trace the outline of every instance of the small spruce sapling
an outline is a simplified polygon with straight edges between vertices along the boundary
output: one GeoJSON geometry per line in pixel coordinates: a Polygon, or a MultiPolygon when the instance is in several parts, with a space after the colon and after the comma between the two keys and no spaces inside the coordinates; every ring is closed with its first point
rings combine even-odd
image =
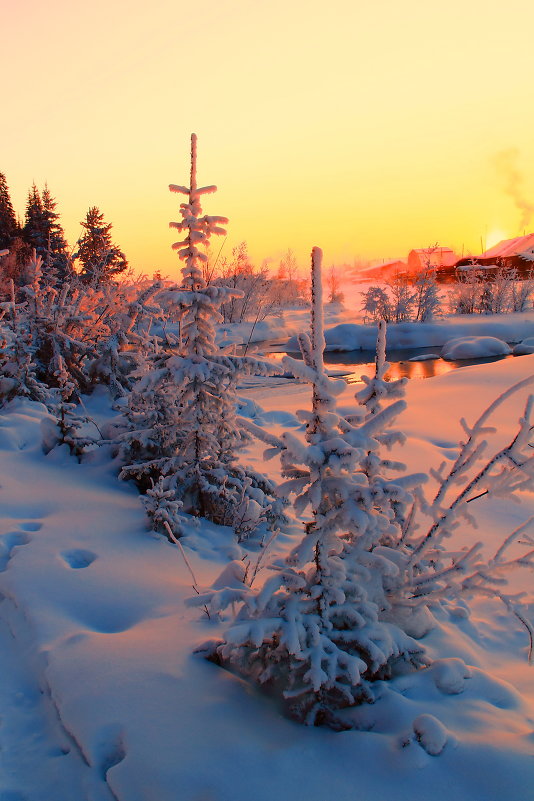
{"type": "MultiPolygon", "coordinates": [[[[224,217],[202,215],[201,197],[216,190],[215,186],[197,187],[197,139],[194,133],[191,138],[191,170],[189,187],[170,185],[171,191],[187,195],[187,201],[180,205],[181,221],[169,224],[186,236],[173,245],[183,263],[181,287],[162,290],[157,297],[158,302],[176,317],[179,324],[179,338],[165,343],[165,348],[154,354],[151,363],[134,388],[128,403],[130,430],[121,439],[122,478],[135,478],[143,492],[152,487],[148,511],[160,529],[157,502],[182,503],[184,512],[207,517],[215,522],[233,526],[240,537],[245,537],[271,513],[273,487],[267,479],[237,464],[237,452],[247,436],[236,425],[237,379],[245,372],[267,374],[272,368],[256,358],[234,356],[222,351],[215,342],[215,325],[221,321],[220,305],[239,292],[231,288],[205,284],[202,267],[208,258],[199,248],[207,245],[211,234],[225,234],[221,225],[228,221],[224,217]]],[[[175,536],[180,536],[180,517],[173,512],[171,516],[176,523],[175,536]]]]}
{"type": "MultiPolygon", "coordinates": [[[[360,414],[349,419],[337,413],[335,397],[346,385],[327,376],[323,361],[324,345],[321,276],[321,251],[316,247],[312,254],[312,336],[299,336],[303,363],[286,357],[284,365],[312,386],[312,411],[298,413],[306,427],[305,444],[289,433],[283,434],[281,457],[286,482],[277,491],[295,495],[294,508],[299,515],[305,513],[305,536],[285,561],[271,565],[273,575],[258,591],[242,586],[242,607],[224,642],[209,645],[209,657],[283,694],[290,716],[309,724],[345,727],[336,711],[356,703],[373,700],[372,680],[388,676],[397,661],[420,666],[423,662],[421,646],[394,623],[380,620],[381,610],[389,606],[386,589],[389,579],[399,571],[394,559],[373,550],[398,524],[392,511],[393,503],[408,505],[412,497],[408,489],[423,480],[421,476],[405,476],[395,482],[378,475],[368,475],[360,464],[381,447],[378,437],[405,405],[401,399],[363,421],[360,414]]],[[[213,591],[191,600],[195,605],[212,602],[213,591]]],[[[232,601],[240,592],[234,588],[232,601]]]]}
{"type": "Polygon", "coordinates": [[[488,453],[489,418],[503,403],[534,384],[534,375],[519,382],[497,398],[471,427],[462,421],[466,437],[453,464],[430,472],[439,487],[430,501],[423,492],[424,476],[404,476],[391,481],[384,474],[392,470],[403,471],[405,466],[382,457],[380,448],[403,440],[402,434],[388,429],[391,421],[405,406],[402,396],[404,381],[385,383],[385,324],[379,326],[375,375],[356,396],[362,405],[356,413],[344,418],[335,413],[335,384],[325,375],[321,357],[322,336],[318,282],[320,255],[314,250],[312,338],[299,337],[304,363],[288,359],[284,364],[313,386],[312,413],[299,413],[306,424],[306,445],[287,433],[280,439],[270,435],[262,436],[272,452],[280,452],[287,480],[280,490],[296,495],[294,509],[302,515],[311,506],[311,516],[305,519],[305,537],[286,560],[270,564],[272,575],[260,589],[252,589],[237,562],[206,591],[189,601],[217,612],[235,604],[241,605],[224,641],[212,641],[198,650],[209,658],[283,694],[292,717],[305,722],[343,728],[337,709],[374,698],[373,680],[390,676],[399,662],[422,666],[429,663],[419,639],[437,622],[429,610],[443,602],[480,596],[499,599],[527,631],[532,659],[534,629],[524,604],[532,600],[507,590],[508,575],[517,568],[534,568],[534,538],[526,532],[534,521],[532,516],[507,535],[494,555],[487,556],[480,541],[452,547],[447,542],[461,530],[464,543],[470,526],[476,524],[469,505],[483,497],[499,496],[513,499],[534,486],[534,459],[531,442],[534,395],[528,398],[516,432],[509,443],[488,453]]]}

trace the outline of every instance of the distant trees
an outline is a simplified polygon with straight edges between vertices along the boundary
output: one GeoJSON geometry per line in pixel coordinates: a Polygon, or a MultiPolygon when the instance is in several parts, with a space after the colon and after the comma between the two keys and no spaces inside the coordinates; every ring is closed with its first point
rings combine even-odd
{"type": "Polygon", "coordinates": [[[112,224],[104,222],[104,214],[94,205],[88,211],[84,220],[80,223],[85,230],[85,232],[77,243],[78,249],[74,255],[74,259],[79,259],[81,266],[80,275],[83,281],[93,284],[97,284],[108,281],[113,277],[122,272],[129,266],[124,253],[112,242],[111,233],[112,224]]]}
{"type": "Polygon", "coordinates": [[[67,249],[67,244],[56,207],[56,203],[46,183],[42,194],[34,183],[28,195],[23,233],[25,242],[40,256],[43,262],[43,274],[51,284],[58,287],[73,274],[71,262],[67,249]]]}
{"type": "Polygon", "coordinates": [[[344,295],[340,287],[340,281],[338,272],[335,266],[333,264],[330,268],[327,279],[327,283],[329,292],[328,302],[332,304],[342,303],[344,299],[344,295]]]}
{"type": "Polygon", "coordinates": [[[59,290],[65,281],[72,281],[77,275],[73,265],[75,259],[79,259],[80,268],[79,273],[83,281],[95,285],[108,282],[127,268],[128,264],[125,255],[112,241],[110,231],[113,225],[105,222],[103,215],[97,207],[91,207],[81,224],[85,231],[77,244],[77,252],[72,255],[69,250],[55,200],[46,184],[41,192],[34,182],[28,193],[23,226],[18,223],[13,208],[5,176],[0,172],[0,251],[9,250],[8,254],[0,255],[0,291],[6,294],[9,280],[13,280],[16,287],[20,287],[31,280],[31,264],[34,250],[36,256],[41,258],[42,279],[59,290]]]}
{"type": "Polygon", "coordinates": [[[381,321],[399,323],[412,321],[425,322],[439,314],[441,309],[441,299],[439,293],[434,270],[429,268],[419,274],[413,283],[409,280],[408,276],[399,273],[393,276],[383,287],[375,286],[370,287],[365,293],[361,293],[363,298],[362,309],[366,317],[375,322],[381,321]]]}
{"type": "Polygon", "coordinates": [[[37,252],[35,253],[43,259],[47,248],[48,234],[42,199],[39,191],[37,187],[34,183],[28,193],[25,214],[25,222],[23,230],[24,240],[37,252]]]}
{"type": "Polygon", "coordinates": [[[253,263],[248,253],[247,243],[244,241],[232,249],[231,259],[222,258],[217,276],[211,278],[210,282],[216,285],[238,290],[227,302],[222,303],[220,310],[225,324],[240,323],[247,321],[259,322],[270,314],[279,313],[284,308],[296,304],[303,305],[303,282],[298,277],[296,260],[290,249],[281,261],[278,272],[273,276],[265,265],[258,269],[253,263]]]}
{"type": "Polygon", "coordinates": [[[277,307],[277,303],[272,291],[272,281],[266,269],[256,269],[252,263],[248,253],[247,243],[243,241],[232,250],[232,259],[222,259],[220,274],[212,282],[217,286],[238,290],[219,306],[224,323],[239,323],[249,320],[261,320],[277,307]]]}
{"type": "Polygon", "coordinates": [[[0,250],[8,248],[11,244],[13,239],[20,234],[20,229],[15,216],[6,179],[4,174],[0,172],[0,250]]]}

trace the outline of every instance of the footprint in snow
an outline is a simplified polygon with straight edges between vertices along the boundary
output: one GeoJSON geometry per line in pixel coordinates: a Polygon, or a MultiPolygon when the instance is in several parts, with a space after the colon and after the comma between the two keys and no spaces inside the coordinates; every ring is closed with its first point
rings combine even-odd
{"type": "Polygon", "coordinates": [[[62,558],[68,566],[74,569],[80,569],[85,568],[92,564],[98,556],[90,550],[78,549],[71,549],[61,553],[62,558]]]}
{"type": "MultiPolygon", "coordinates": [[[[11,558],[13,549],[18,546],[26,545],[30,540],[29,536],[22,532],[10,532],[0,537],[0,572],[5,571],[11,558]]],[[[2,801],[1,796],[0,797],[0,801],[2,801]]]]}
{"type": "Polygon", "coordinates": [[[30,521],[24,522],[18,524],[20,529],[23,531],[33,532],[38,531],[42,528],[42,523],[34,521],[30,521]]]}

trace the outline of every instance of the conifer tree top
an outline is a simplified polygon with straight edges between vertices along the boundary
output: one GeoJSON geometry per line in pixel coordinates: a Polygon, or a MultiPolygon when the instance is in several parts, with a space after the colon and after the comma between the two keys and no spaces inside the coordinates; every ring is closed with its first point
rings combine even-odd
{"type": "Polygon", "coordinates": [[[188,201],[180,204],[181,222],[170,222],[169,226],[181,232],[186,232],[185,238],[173,244],[172,248],[178,251],[179,258],[186,263],[182,269],[183,283],[186,288],[193,290],[203,289],[206,285],[202,270],[202,264],[207,262],[207,255],[200,250],[198,246],[205,246],[212,234],[223,235],[227,233],[220,225],[228,223],[227,217],[202,215],[202,209],[200,199],[202,195],[215,192],[217,187],[213,185],[198,188],[197,183],[197,136],[193,133],[191,137],[191,153],[190,186],[186,187],[181,185],[169,184],[169,191],[187,195],[188,201]]]}

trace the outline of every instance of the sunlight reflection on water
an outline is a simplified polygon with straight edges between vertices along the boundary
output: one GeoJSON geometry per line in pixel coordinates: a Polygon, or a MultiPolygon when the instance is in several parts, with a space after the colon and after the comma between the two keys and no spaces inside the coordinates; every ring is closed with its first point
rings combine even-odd
{"type": "MultiPolygon", "coordinates": [[[[410,361],[411,357],[435,353],[436,349],[427,348],[423,349],[393,350],[386,356],[391,365],[386,376],[387,380],[395,380],[405,377],[412,379],[430,378],[448,373],[455,369],[462,367],[493,362],[515,357],[511,356],[499,356],[486,358],[446,361],[440,358],[417,361],[410,361]]],[[[362,375],[370,376],[374,375],[375,367],[374,361],[369,361],[374,354],[364,351],[349,351],[345,352],[325,352],[324,361],[327,369],[346,378],[349,383],[356,383],[360,381],[362,375]]],[[[280,361],[287,353],[270,351],[264,354],[267,359],[276,362],[280,361]]],[[[291,357],[301,359],[300,353],[290,352],[291,357]]]]}

